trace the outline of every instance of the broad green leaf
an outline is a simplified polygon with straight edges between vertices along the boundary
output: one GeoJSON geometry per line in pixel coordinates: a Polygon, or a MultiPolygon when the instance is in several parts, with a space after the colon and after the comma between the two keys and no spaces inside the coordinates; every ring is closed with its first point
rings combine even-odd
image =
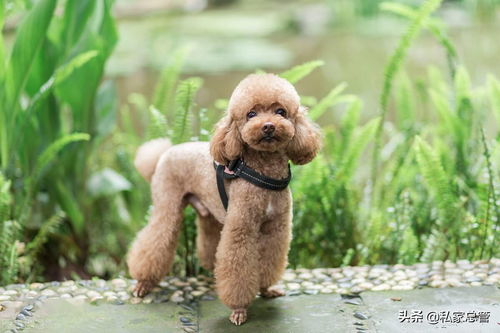
{"type": "Polygon", "coordinates": [[[53,88],[57,85],[63,83],[71,74],[76,69],[80,67],[93,58],[98,55],[97,51],[92,50],[79,55],[75,57],[65,64],[58,68],[54,74],[49,79],[49,80],[42,85],[39,90],[34,96],[31,101],[30,106],[28,112],[32,111],[39,103],[51,93],[53,88]]]}
{"type": "Polygon", "coordinates": [[[311,73],[315,69],[319,67],[324,65],[324,62],[320,60],[316,60],[314,61],[308,62],[294,67],[284,72],[279,75],[293,84],[297,82],[311,73]]]}
{"type": "Polygon", "coordinates": [[[81,211],[79,204],[74,195],[67,187],[62,181],[56,181],[55,188],[56,196],[59,204],[69,218],[75,231],[77,235],[81,235],[84,230],[84,217],[81,211]]]}
{"type": "Polygon", "coordinates": [[[109,80],[103,82],[100,87],[96,97],[95,107],[96,111],[96,129],[98,139],[104,139],[107,135],[111,133],[116,126],[116,115],[118,99],[117,96],[116,87],[113,81],[109,80]]]}
{"type": "Polygon", "coordinates": [[[56,94],[59,99],[69,104],[73,113],[73,125],[75,130],[87,132],[93,131],[93,107],[95,96],[103,74],[105,63],[116,43],[117,37],[113,19],[111,15],[110,1],[99,1],[96,5],[83,34],[86,38],[80,38],[78,42],[72,49],[70,53],[71,57],[91,51],[97,51],[98,55],[85,62],[82,66],[76,67],[66,79],[66,84],[56,87],[56,94]]]}
{"type": "MultiPolygon", "coordinates": [[[[5,51],[4,46],[3,35],[4,34],[0,33],[0,83],[3,84],[3,81],[5,73],[5,51]]],[[[0,2],[0,32],[3,31],[4,19],[4,5],[3,0],[1,4],[0,2]]]]}
{"type": "Polygon", "coordinates": [[[6,87],[8,92],[7,99],[7,108],[15,108],[19,97],[28,77],[33,63],[40,49],[44,42],[49,25],[52,19],[57,0],[41,0],[36,3],[34,8],[28,13],[22,22],[17,32],[12,52],[9,61],[6,87]]]}
{"type": "Polygon", "coordinates": [[[62,21],[60,35],[62,46],[63,44],[64,55],[68,54],[68,53],[79,40],[83,33],[84,36],[85,29],[84,28],[91,17],[98,2],[94,0],[67,0],[62,21]]]}
{"type": "Polygon", "coordinates": [[[68,62],[57,69],[55,76],[55,84],[61,83],[67,79],[75,70],[79,68],[98,55],[98,50],[91,50],[86,52],[85,52],[74,57],[68,62]]]}

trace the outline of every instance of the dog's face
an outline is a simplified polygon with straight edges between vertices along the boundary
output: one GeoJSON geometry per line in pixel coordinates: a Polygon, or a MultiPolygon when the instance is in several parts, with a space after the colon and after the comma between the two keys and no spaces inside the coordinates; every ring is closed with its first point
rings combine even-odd
{"type": "Polygon", "coordinates": [[[304,164],[310,161],[316,154],[320,145],[320,137],[318,127],[307,119],[304,108],[300,106],[300,99],[294,87],[287,81],[273,74],[253,74],[241,81],[234,91],[230,99],[228,107],[228,113],[218,124],[211,142],[211,152],[215,160],[226,165],[231,160],[238,158],[245,147],[260,151],[275,152],[284,151],[295,164],[304,164]]]}
{"type": "Polygon", "coordinates": [[[287,110],[288,109],[277,101],[269,105],[256,104],[245,114],[245,118],[240,121],[239,129],[243,142],[253,149],[261,151],[268,151],[272,152],[285,149],[295,134],[295,127],[292,121],[293,113],[287,110]]]}

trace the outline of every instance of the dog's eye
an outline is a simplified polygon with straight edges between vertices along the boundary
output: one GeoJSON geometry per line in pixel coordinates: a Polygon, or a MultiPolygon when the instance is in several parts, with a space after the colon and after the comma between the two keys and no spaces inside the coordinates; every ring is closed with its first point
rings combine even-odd
{"type": "Polygon", "coordinates": [[[249,119],[254,117],[258,114],[254,111],[251,111],[247,113],[247,119],[249,119]]]}
{"type": "Polygon", "coordinates": [[[276,110],[275,113],[283,117],[286,117],[287,114],[285,110],[281,108],[280,108],[276,110]]]}

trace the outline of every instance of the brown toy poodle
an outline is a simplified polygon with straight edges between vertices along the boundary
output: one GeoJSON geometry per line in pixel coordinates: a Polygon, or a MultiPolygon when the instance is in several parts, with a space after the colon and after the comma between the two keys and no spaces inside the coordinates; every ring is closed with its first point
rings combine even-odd
{"type": "Polygon", "coordinates": [[[138,280],[134,294],[140,297],[144,296],[168,273],[174,257],[177,241],[183,218],[183,209],[190,203],[197,211],[197,251],[202,267],[214,270],[218,295],[222,302],[233,310],[229,318],[237,326],[247,320],[247,308],[258,293],[264,297],[274,297],[284,295],[283,291],[271,288],[280,278],[287,264],[287,255],[291,238],[292,199],[289,187],[277,191],[259,187],[242,178],[225,179],[223,184],[229,198],[229,203],[226,211],[219,195],[214,160],[221,165],[227,165],[232,161],[239,159],[247,166],[263,176],[279,180],[289,177],[289,159],[295,164],[305,164],[313,159],[320,147],[321,137],[318,127],[307,118],[295,88],[288,81],[273,74],[251,74],[238,84],[230,99],[227,114],[218,122],[211,142],[192,142],[171,146],[167,139],[149,141],[139,148],[135,162],[140,173],[151,182],[153,205],[152,216],[147,226],[140,231],[128,255],[128,266],[132,277],[138,280]]]}

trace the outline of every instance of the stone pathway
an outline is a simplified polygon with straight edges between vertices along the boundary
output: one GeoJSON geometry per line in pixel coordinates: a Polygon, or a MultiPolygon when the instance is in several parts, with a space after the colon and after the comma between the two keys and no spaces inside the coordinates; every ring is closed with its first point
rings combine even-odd
{"type": "Polygon", "coordinates": [[[204,276],[183,279],[168,277],[144,299],[132,297],[130,293],[136,281],[120,278],[108,281],[98,279],[90,280],[10,285],[0,288],[0,332],[58,332],[62,331],[81,332],[135,332],[145,330],[149,332],[237,332],[328,332],[350,327],[353,332],[375,331],[382,332],[425,332],[434,327],[453,327],[453,333],[461,330],[469,332],[500,332],[500,259],[494,259],[488,262],[438,262],[408,266],[366,266],[329,269],[297,270],[287,270],[279,285],[287,291],[287,296],[274,300],[256,299],[250,310],[250,321],[238,329],[228,322],[229,310],[216,299],[212,278],[204,276]],[[479,323],[484,320],[489,312],[488,323],[479,323]],[[461,320],[465,318],[465,323],[453,323],[461,320]]]}

